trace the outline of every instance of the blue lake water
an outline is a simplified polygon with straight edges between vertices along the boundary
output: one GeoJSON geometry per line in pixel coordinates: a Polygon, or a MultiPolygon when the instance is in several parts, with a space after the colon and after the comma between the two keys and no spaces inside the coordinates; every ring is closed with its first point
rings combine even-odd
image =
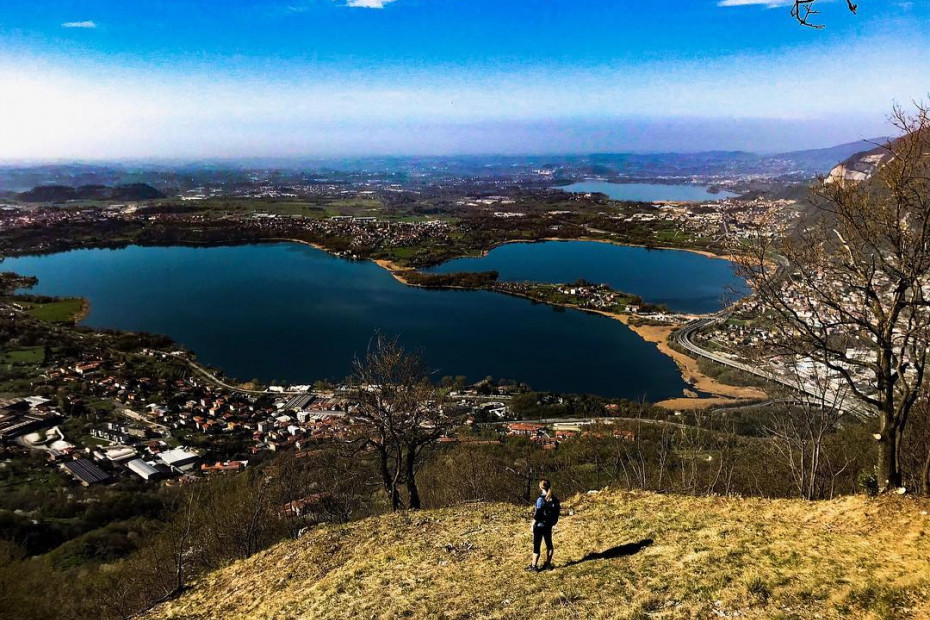
{"type": "Polygon", "coordinates": [[[515,243],[499,246],[483,257],[454,259],[429,270],[440,273],[471,271],[498,271],[502,281],[533,281],[555,283],[570,283],[582,278],[594,283],[610,285],[615,290],[636,294],[651,303],[663,303],[676,312],[705,313],[714,312],[724,307],[725,295],[732,300],[748,293],[745,282],[736,276],[730,262],[686,251],[660,250],[585,241],[550,241],[538,243],[515,243]]]}
{"type": "Polygon", "coordinates": [[[672,360],[617,321],[597,315],[547,306],[492,292],[427,290],[402,285],[373,263],[347,261],[301,244],[284,243],[246,246],[203,248],[177,247],[131,247],[114,250],[97,249],[8,259],[0,264],[0,269],[39,277],[36,294],[87,297],[92,304],[85,325],[165,334],[193,350],[200,360],[238,378],[306,384],[320,378],[341,379],[350,374],[352,359],[363,352],[376,330],[399,337],[408,348],[421,350],[437,375],[465,375],[473,381],[489,375],[523,381],[540,390],[657,400],[681,395],[686,386],[672,360]]]}
{"type": "Polygon", "coordinates": [[[591,180],[558,187],[564,191],[574,193],[602,193],[615,200],[646,202],[659,201],[694,202],[718,200],[738,195],[724,190],[713,194],[704,186],[686,184],[616,183],[591,180]]]}

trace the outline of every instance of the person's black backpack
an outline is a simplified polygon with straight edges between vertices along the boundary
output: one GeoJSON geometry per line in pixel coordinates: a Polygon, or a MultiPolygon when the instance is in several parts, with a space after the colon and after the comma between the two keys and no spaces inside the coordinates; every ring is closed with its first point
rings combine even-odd
{"type": "Polygon", "coordinates": [[[560,516],[561,508],[560,503],[557,497],[553,496],[551,500],[544,502],[541,510],[542,512],[542,522],[550,527],[557,524],[560,516]]]}

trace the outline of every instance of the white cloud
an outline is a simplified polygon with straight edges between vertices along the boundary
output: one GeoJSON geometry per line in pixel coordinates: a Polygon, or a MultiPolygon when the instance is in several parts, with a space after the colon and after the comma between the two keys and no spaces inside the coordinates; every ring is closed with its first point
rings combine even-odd
{"type": "Polygon", "coordinates": [[[64,28],[92,29],[97,28],[97,24],[93,21],[87,20],[85,21],[79,21],[67,22],[60,24],[64,28]]]}
{"type": "MultiPolygon", "coordinates": [[[[487,123],[572,123],[576,119],[717,119],[722,129],[705,143],[705,148],[732,146],[772,152],[788,142],[776,134],[752,135],[752,127],[737,122],[765,119],[784,121],[780,127],[823,118],[848,129],[833,134],[837,143],[860,136],[883,135],[882,124],[894,101],[906,102],[923,95],[930,80],[930,49],[920,37],[899,36],[895,39],[873,36],[842,47],[842,54],[823,44],[792,47],[797,57],[819,58],[817,80],[798,80],[797,69],[779,54],[731,56],[670,63],[663,60],[584,69],[551,67],[438,71],[427,68],[383,69],[305,66],[231,72],[220,66],[191,67],[122,66],[77,59],[40,59],[21,54],[0,55],[0,92],[17,93],[5,100],[0,122],[0,160],[129,157],[202,157],[325,153],[452,152],[462,143],[476,153],[480,140],[494,133],[487,123]],[[417,126],[461,127],[447,146],[439,137],[421,145],[417,126]],[[859,121],[878,124],[859,132],[859,121]]],[[[568,128],[536,137],[528,130],[505,147],[511,152],[551,139],[554,145],[597,134],[601,129],[568,128]]],[[[627,143],[646,143],[657,122],[621,125],[627,143]]],[[[796,143],[806,148],[831,143],[813,133],[796,143]]],[[[488,149],[504,148],[502,138],[488,144],[488,149]]],[[[667,136],[682,126],[665,123],[667,136]]],[[[594,151],[616,148],[600,141],[594,151]]]]}
{"type": "MultiPolygon", "coordinates": [[[[332,0],[344,6],[354,8],[382,9],[387,5],[397,0],[332,0]]],[[[284,12],[291,14],[300,14],[310,11],[312,6],[317,3],[313,0],[309,0],[301,2],[293,2],[283,7],[284,12]]]]}
{"type": "Polygon", "coordinates": [[[346,0],[346,6],[351,7],[361,8],[382,9],[386,5],[396,0],[346,0]]]}

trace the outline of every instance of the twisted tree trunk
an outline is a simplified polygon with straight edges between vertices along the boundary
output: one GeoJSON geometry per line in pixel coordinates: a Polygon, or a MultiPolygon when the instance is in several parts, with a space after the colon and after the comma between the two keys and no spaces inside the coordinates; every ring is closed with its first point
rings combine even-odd
{"type": "Polygon", "coordinates": [[[922,493],[926,496],[930,496],[930,448],[928,451],[924,464],[923,468],[921,481],[922,485],[922,493]]]}
{"type": "Polygon", "coordinates": [[[417,510],[421,508],[421,502],[415,477],[416,473],[417,447],[412,444],[408,447],[406,459],[406,479],[408,495],[408,505],[410,509],[417,510]]]}

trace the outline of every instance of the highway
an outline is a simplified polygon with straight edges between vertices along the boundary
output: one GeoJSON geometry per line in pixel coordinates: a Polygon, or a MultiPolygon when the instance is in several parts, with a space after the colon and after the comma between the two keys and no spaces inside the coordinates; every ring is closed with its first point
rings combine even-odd
{"type": "MultiPolygon", "coordinates": [[[[711,316],[695,319],[672,333],[671,338],[679,347],[692,354],[764,379],[786,387],[794,392],[810,398],[809,402],[814,404],[830,399],[830,394],[825,395],[821,386],[800,384],[795,380],[761,368],[756,367],[710,351],[695,344],[692,339],[694,335],[713,325],[726,321],[732,312],[732,305],[711,316]]],[[[845,385],[831,383],[832,406],[861,419],[874,417],[876,412],[863,403],[853,398],[844,398],[848,391],[845,385]]],[[[774,278],[776,282],[786,277],[790,263],[784,256],[778,256],[774,259],[778,264],[778,270],[774,278]]]]}
{"type": "Polygon", "coordinates": [[[813,403],[818,403],[823,398],[830,404],[845,412],[860,418],[872,418],[876,413],[864,404],[854,398],[844,399],[846,390],[840,385],[831,385],[832,403],[829,402],[831,394],[824,395],[818,386],[802,384],[769,371],[752,366],[702,348],[692,341],[694,335],[714,324],[725,321],[729,314],[728,308],[714,316],[694,320],[672,333],[671,337],[676,344],[688,352],[712,361],[759,377],[771,382],[782,385],[811,398],[813,403]]]}
{"type": "Polygon", "coordinates": [[[204,376],[212,382],[230,391],[245,394],[257,395],[288,396],[294,396],[304,394],[307,392],[291,391],[281,391],[249,390],[235,386],[223,381],[203,367],[182,355],[173,353],[168,353],[174,358],[185,363],[200,374],[204,376]]]}

